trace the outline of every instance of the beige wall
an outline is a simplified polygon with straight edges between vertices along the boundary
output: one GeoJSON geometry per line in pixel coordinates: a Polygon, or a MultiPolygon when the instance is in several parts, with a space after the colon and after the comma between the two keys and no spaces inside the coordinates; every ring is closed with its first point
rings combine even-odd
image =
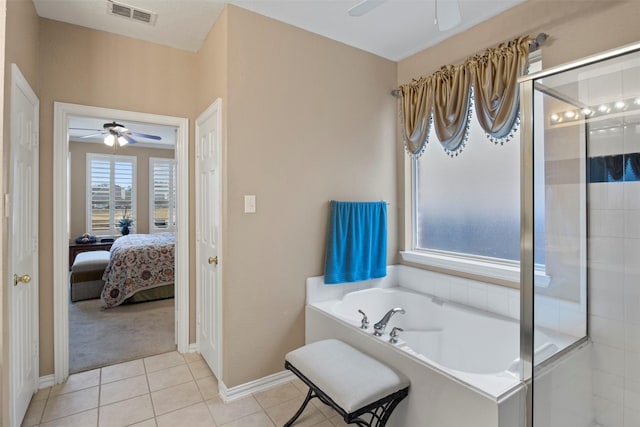
{"type": "MultiPolygon", "coordinates": [[[[113,154],[114,149],[103,144],[70,141],[69,147],[70,155],[70,236],[72,240],[88,231],[86,220],[86,153],[113,154]]],[[[136,177],[137,187],[135,224],[137,233],[149,233],[149,158],[153,157],[166,158],[174,158],[174,150],[146,148],[128,145],[118,149],[117,155],[132,156],[136,157],[136,177]]]]}
{"type": "MultiPolygon", "coordinates": [[[[31,0],[7,0],[6,5],[6,22],[4,18],[4,8],[0,13],[2,20],[0,27],[1,33],[4,37],[1,57],[4,61],[4,97],[0,96],[0,101],[3,100],[2,137],[0,152],[1,167],[0,186],[4,194],[9,187],[9,174],[10,108],[11,64],[16,63],[36,94],[39,92],[38,75],[39,60],[38,55],[38,18],[31,0]]],[[[0,281],[2,289],[0,291],[0,311],[1,315],[0,325],[2,332],[2,343],[8,343],[8,328],[1,326],[6,325],[7,303],[7,288],[11,284],[6,280],[7,272],[3,269],[7,264],[7,238],[7,223],[0,207],[0,216],[2,223],[0,234],[1,247],[0,252],[0,281]]],[[[2,382],[0,396],[4,397],[1,401],[0,411],[2,415],[0,419],[0,424],[8,425],[8,409],[6,396],[8,396],[8,375],[0,371],[2,382]]],[[[0,370],[5,369],[8,356],[8,349],[6,345],[0,345],[2,351],[0,357],[0,370]]],[[[0,7],[4,7],[4,2],[0,2],[0,7]]]]}
{"type": "Polygon", "coordinates": [[[396,83],[396,64],[390,61],[235,7],[228,7],[229,45],[227,143],[227,216],[224,245],[224,384],[234,386],[283,370],[284,353],[304,343],[305,277],[323,274],[324,256],[329,200],[387,200],[389,204],[388,262],[395,263],[397,254],[395,139],[396,102],[389,94],[396,83]],[[243,198],[245,194],[257,195],[257,214],[243,214],[243,198]]]}
{"type": "MultiPolygon", "coordinates": [[[[196,105],[196,114],[200,114],[204,110],[219,97],[226,101],[228,89],[227,87],[228,81],[228,10],[229,9],[225,8],[208,35],[197,55],[196,62],[196,68],[198,88],[194,98],[196,105]]],[[[224,114],[223,120],[227,119],[224,114]]]]}
{"type": "MultiPolygon", "coordinates": [[[[16,63],[36,94],[39,92],[38,71],[39,60],[38,55],[38,43],[39,31],[38,27],[39,19],[31,0],[7,0],[7,9],[6,37],[5,54],[5,72],[6,78],[4,83],[5,87],[5,116],[8,121],[9,115],[10,87],[11,81],[10,64],[16,63]]],[[[8,132],[9,127],[9,121],[4,132],[8,132]]]]}
{"type": "Polygon", "coordinates": [[[55,101],[190,118],[194,115],[193,95],[196,91],[196,75],[194,69],[196,54],[176,49],[40,18],[39,58],[40,112],[40,259],[40,375],[53,374],[53,284],[51,279],[53,275],[52,228],[53,204],[52,196],[53,152],[53,105],[55,101]],[[117,58],[117,63],[123,66],[115,66],[111,58],[117,58]]]}

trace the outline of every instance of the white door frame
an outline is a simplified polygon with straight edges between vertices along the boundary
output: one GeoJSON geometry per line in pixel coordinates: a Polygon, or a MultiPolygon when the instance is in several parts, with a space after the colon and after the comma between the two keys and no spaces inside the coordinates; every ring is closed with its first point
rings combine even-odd
{"type": "Polygon", "coordinates": [[[177,188],[176,210],[175,275],[175,310],[177,350],[182,353],[189,352],[189,194],[188,119],[183,118],[65,103],[54,102],[54,172],[53,205],[54,297],[54,380],[56,384],[65,381],[69,374],[69,328],[68,307],[69,301],[68,274],[69,212],[68,197],[68,154],[69,150],[68,131],[69,116],[107,117],[117,118],[123,121],[132,121],[173,126],[177,127],[175,152],[177,188]]]}
{"type": "MultiPolygon", "coordinates": [[[[222,127],[222,99],[218,98],[214,102],[197,117],[195,124],[195,136],[196,146],[199,146],[200,131],[201,123],[213,115],[217,115],[216,138],[218,142],[217,151],[217,156],[218,184],[216,189],[219,218],[217,235],[218,257],[223,261],[223,245],[222,233],[225,217],[222,202],[223,198],[222,195],[224,174],[222,158],[223,154],[222,127]]],[[[217,266],[216,270],[218,290],[218,298],[216,302],[215,310],[217,333],[216,332],[217,341],[215,345],[218,350],[218,355],[216,363],[218,372],[213,372],[218,381],[222,383],[223,377],[222,361],[223,345],[222,335],[223,309],[223,293],[222,278],[223,262],[220,262],[217,266]]],[[[199,349],[200,343],[200,332],[202,283],[199,279],[200,275],[196,274],[196,345],[199,349]]],[[[199,245],[196,245],[196,264],[199,269],[199,264],[203,256],[209,256],[200,253],[199,245]]],[[[195,161],[195,168],[196,186],[200,172],[199,162],[195,161]]],[[[200,214],[197,206],[198,200],[196,200],[196,215],[200,214]]]]}

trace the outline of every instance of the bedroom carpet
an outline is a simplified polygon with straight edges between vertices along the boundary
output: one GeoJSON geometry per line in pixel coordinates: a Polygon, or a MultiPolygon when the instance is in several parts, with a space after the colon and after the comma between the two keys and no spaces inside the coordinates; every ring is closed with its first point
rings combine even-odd
{"type": "Polygon", "coordinates": [[[102,309],[100,299],[81,301],[69,304],[69,342],[70,346],[69,359],[69,371],[73,373],[141,358],[175,350],[174,337],[174,298],[135,304],[123,305],[108,309],[102,309]]]}

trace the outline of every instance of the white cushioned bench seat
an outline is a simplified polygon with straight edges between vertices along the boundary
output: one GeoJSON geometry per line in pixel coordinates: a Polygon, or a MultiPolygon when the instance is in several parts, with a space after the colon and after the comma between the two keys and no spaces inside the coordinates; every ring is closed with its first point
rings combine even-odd
{"type": "MultiPolygon", "coordinates": [[[[288,353],[285,358],[286,362],[285,366],[290,369],[315,391],[325,395],[343,411],[334,407],[348,422],[349,415],[402,391],[408,392],[410,382],[407,377],[375,359],[339,340],[329,339],[309,344],[288,353]]],[[[400,400],[406,396],[405,392],[390,409],[389,414],[400,400]]],[[[321,396],[310,396],[317,397],[324,401],[321,396]]]]}
{"type": "Polygon", "coordinates": [[[76,255],[72,267],[72,272],[91,271],[102,269],[103,271],[109,262],[110,258],[110,251],[95,251],[83,252],[76,255]]]}
{"type": "Polygon", "coordinates": [[[77,254],[73,262],[70,282],[71,288],[71,302],[82,300],[100,298],[104,283],[102,279],[103,274],[110,260],[110,251],[90,251],[77,254]]]}

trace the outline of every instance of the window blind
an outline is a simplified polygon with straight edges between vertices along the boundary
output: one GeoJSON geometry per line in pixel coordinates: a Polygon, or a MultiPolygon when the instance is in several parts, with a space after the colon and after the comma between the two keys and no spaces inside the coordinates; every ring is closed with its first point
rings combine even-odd
{"type": "Polygon", "coordinates": [[[135,157],[92,154],[87,154],[88,195],[87,200],[89,213],[87,222],[91,233],[104,235],[109,234],[115,234],[118,230],[117,223],[123,217],[135,218],[135,169],[136,161],[135,157]]]}
{"type": "Polygon", "coordinates": [[[176,163],[174,159],[158,158],[150,158],[150,172],[151,192],[150,196],[151,204],[150,208],[152,229],[159,231],[167,231],[175,229],[175,197],[176,189],[175,185],[176,163]]]}

